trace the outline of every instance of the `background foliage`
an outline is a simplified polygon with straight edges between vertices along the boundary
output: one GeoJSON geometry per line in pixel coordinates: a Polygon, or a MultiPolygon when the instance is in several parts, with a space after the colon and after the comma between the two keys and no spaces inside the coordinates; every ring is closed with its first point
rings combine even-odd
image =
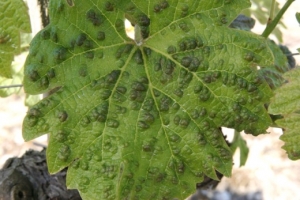
{"type": "Polygon", "coordinates": [[[1,21],[0,28],[0,75],[7,78],[11,78],[12,76],[11,68],[10,67],[14,57],[14,55],[18,54],[22,51],[20,50],[21,44],[21,40],[20,33],[30,33],[31,31],[30,27],[30,23],[27,11],[27,7],[23,1],[15,0],[4,0],[0,2],[0,17],[1,21]]]}
{"type": "MultiPolygon", "coordinates": [[[[253,17],[258,22],[261,24],[266,25],[268,21],[269,15],[270,17],[270,12],[271,8],[272,0],[264,1],[266,0],[251,0],[252,5],[251,8],[245,9],[242,13],[249,17],[253,17]]],[[[277,27],[273,30],[272,35],[274,35],[278,40],[281,44],[283,42],[282,29],[286,27],[282,21],[282,20],[278,23],[277,27]]],[[[274,15],[278,13],[280,9],[279,4],[280,3],[276,2],[275,3],[274,15]]]]}

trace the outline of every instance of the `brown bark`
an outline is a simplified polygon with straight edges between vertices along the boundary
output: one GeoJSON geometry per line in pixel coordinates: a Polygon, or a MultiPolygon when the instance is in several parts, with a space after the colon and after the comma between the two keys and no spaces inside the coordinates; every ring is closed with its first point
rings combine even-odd
{"type": "Polygon", "coordinates": [[[39,152],[30,150],[25,153],[22,157],[18,158],[14,157],[7,160],[4,166],[0,171],[0,200],[82,200],[77,190],[68,190],[66,187],[66,169],[54,175],[50,175],[48,171],[45,155],[45,150],[39,152]]]}

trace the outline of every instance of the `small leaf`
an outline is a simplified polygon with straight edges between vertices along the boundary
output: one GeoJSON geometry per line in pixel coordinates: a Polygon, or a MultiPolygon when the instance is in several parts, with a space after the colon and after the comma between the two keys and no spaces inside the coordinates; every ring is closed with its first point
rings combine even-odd
{"type": "Polygon", "coordinates": [[[26,94],[25,102],[25,106],[31,107],[32,106],[39,102],[41,100],[41,96],[40,98],[41,95],[30,95],[26,94]]]}
{"type": "MultiPolygon", "coordinates": [[[[8,79],[0,76],[0,86],[12,86],[21,85],[22,83],[23,77],[24,75],[23,70],[24,70],[23,66],[25,62],[26,56],[29,54],[26,52],[23,53],[17,56],[15,56],[15,60],[12,62],[11,66],[13,74],[13,75],[12,79],[8,79]]],[[[0,88],[0,97],[5,97],[9,96],[13,94],[19,93],[22,87],[18,87],[20,86],[16,87],[10,87],[6,89],[2,88],[1,90],[0,88]]]]}
{"type": "Polygon", "coordinates": [[[271,64],[273,65],[266,66],[262,68],[259,70],[259,74],[264,77],[264,78],[270,87],[270,88],[274,90],[276,88],[280,87],[285,81],[282,75],[290,69],[288,63],[286,55],[283,52],[274,42],[270,41],[268,41],[268,45],[272,52],[274,57],[274,63],[271,64]]]}
{"type": "Polygon", "coordinates": [[[271,99],[271,103],[268,110],[270,114],[290,114],[295,112],[299,110],[300,103],[299,105],[300,94],[298,91],[299,89],[300,81],[298,78],[300,74],[300,69],[298,68],[293,69],[295,70],[291,70],[284,74],[284,79],[288,82],[276,90],[275,91],[275,96],[271,99]]]}
{"type": "Polygon", "coordinates": [[[241,135],[241,134],[235,131],[234,134],[234,138],[230,146],[230,147],[233,153],[234,152],[238,149],[240,150],[240,167],[245,165],[248,157],[249,151],[249,149],[246,142],[241,135]]]}
{"type": "Polygon", "coordinates": [[[298,11],[295,15],[298,22],[300,25],[300,13],[298,11]]]}
{"type": "Polygon", "coordinates": [[[27,12],[27,8],[25,4],[22,0],[4,0],[0,2],[0,20],[1,24],[0,31],[0,76],[8,78],[12,78],[11,63],[13,61],[14,55],[20,54],[20,48],[21,44],[20,36],[21,32],[26,33],[31,33],[30,22],[29,17],[27,12]]]}
{"type": "Polygon", "coordinates": [[[300,97],[299,90],[300,78],[299,80],[300,72],[300,68],[296,68],[284,74],[284,78],[288,81],[283,86],[275,90],[275,96],[271,99],[271,103],[269,107],[269,113],[279,115],[283,115],[283,119],[275,120],[276,124],[284,129],[284,133],[280,138],[286,143],[283,147],[287,152],[290,159],[295,160],[300,158],[300,142],[299,138],[300,118],[299,112],[300,108],[300,97]]]}

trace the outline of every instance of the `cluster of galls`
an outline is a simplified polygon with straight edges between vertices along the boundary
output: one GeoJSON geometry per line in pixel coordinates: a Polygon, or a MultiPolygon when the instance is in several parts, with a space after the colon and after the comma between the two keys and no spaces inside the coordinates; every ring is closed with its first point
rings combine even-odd
{"type": "Polygon", "coordinates": [[[245,79],[234,74],[233,73],[223,72],[222,74],[221,72],[222,79],[222,83],[227,86],[235,86],[242,90],[243,89],[247,91],[252,97],[254,99],[259,101],[262,100],[263,96],[264,96],[262,93],[258,88],[260,84],[262,84],[263,77],[261,77],[258,75],[250,82],[245,79]]]}
{"type": "Polygon", "coordinates": [[[142,146],[142,150],[145,152],[153,152],[154,150],[154,146],[157,141],[158,140],[154,137],[147,139],[144,140],[142,146]]]}
{"type": "MultiPolygon", "coordinates": [[[[211,20],[212,19],[215,25],[219,26],[226,25],[227,25],[228,22],[227,15],[224,11],[221,13],[220,13],[216,10],[212,9],[214,10],[210,10],[209,12],[209,16],[211,20]]],[[[199,20],[201,17],[202,16],[199,16],[199,20]]]]}
{"type": "Polygon", "coordinates": [[[100,173],[102,174],[102,177],[113,179],[117,175],[118,167],[113,164],[103,163],[102,164],[102,165],[100,169],[100,173]]]}
{"type": "Polygon", "coordinates": [[[133,46],[134,45],[129,44],[126,44],[126,45],[119,47],[115,54],[116,59],[120,59],[122,56],[127,55],[128,55],[131,50],[132,50],[133,46]]]}
{"type": "MultiPolygon", "coordinates": [[[[49,84],[49,79],[51,79],[55,77],[55,73],[54,69],[50,69],[47,73],[46,76],[40,77],[40,76],[37,70],[35,69],[31,69],[28,73],[27,75],[30,81],[35,82],[37,82],[39,87],[39,88],[44,89],[48,88],[50,83],[49,84]]],[[[29,66],[26,67],[30,68],[29,66]]]]}
{"type": "MultiPolygon", "coordinates": [[[[54,61],[53,65],[54,64],[58,64],[66,60],[69,56],[68,51],[72,50],[76,47],[74,46],[83,47],[86,52],[85,57],[91,59],[95,58],[94,57],[94,52],[92,51],[87,51],[93,48],[93,43],[84,33],[80,33],[75,39],[71,41],[70,48],[70,49],[66,48],[62,46],[58,46],[54,48],[53,53],[49,56],[52,56],[54,61]]],[[[39,81],[39,88],[44,89],[48,88],[51,79],[54,79],[56,75],[55,70],[56,69],[52,68],[47,72],[45,76],[41,76],[38,71],[36,66],[26,66],[26,68],[30,68],[29,69],[27,74],[30,81],[35,82],[39,81]]],[[[45,29],[40,33],[40,37],[44,40],[46,40],[50,39],[57,44],[58,40],[57,28],[53,27],[49,28],[51,29],[45,29]]],[[[41,56],[37,58],[39,62],[39,63],[44,64],[45,60],[45,56],[41,56]]],[[[98,39],[103,40],[105,40],[105,33],[100,31],[99,34],[101,38],[98,39]]],[[[32,56],[34,56],[34,52],[31,52],[32,56]]]]}
{"type": "Polygon", "coordinates": [[[220,129],[218,128],[212,127],[212,124],[207,120],[205,120],[202,124],[203,130],[201,131],[197,131],[195,136],[198,141],[198,143],[201,147],[205,147],[207,143],[210,143],[213,147],[214,148],[213,153],[214,155],[206,151],[206,155],[207,161],[202,163],[202,166],[206,174],[212,173],[212,167],[213,165],[218,166],[220,165],[221,160],[230,160],[232,157],[231,152],[224,146],[223,139],[223,134],[222,134],[220,129]]]}
{"type": "MultiPolygon", "coordinates": [[[[192,50],[203,47],[204,43],[201,37],[192,37],[188,38],[185,38],[181,40],[178,42],[178,46],[179,52],[188,51],[188,50],[192,50]]],[[[168,53],[171,54],[172,54],[176,53],[176,49],[173,49],[173,51],[169,51],[173,48],[168,47],[168,53]]]]}
{"type": "Polygon", "coordinates": [[[173,103],[171,99],[168,97],[164,95],[163,95],[159,98],[158,99],[158,103],[159,111],[164,112],[170,111],[169,110],[170,108],[172,103],[173,103]]]}
{"type": "Polygon", "coordinates": [[[221,72],[217,71],[213,71],[215,72],[207,72],[200,75],[200,78],[206,83],[208,83],[206,84],[212,83],[218,80],[221,76],[221,72]]]}
{"type": "Polygon", "coordinates": [[[86,14],[86,17],[88,20],[89,21],[95,26],[99,26],[103,23],[104,19],[104,16],[103,16],[95,11],[94,9],[90,9],[86,14]]]}
{"type": "Polygon", "coordinates": [[[192,56],[186,56],[182,58],[181,61],[181,65],[188,69],[189,71],[196,72],[198,69],[200,65],[202,60],[196,57],[192,56]]]}
{"type": "Polygon", "coordinates": [[[144,102],[142,109],[142,112],[140,120],[138,122],[137,126],[142,130],[148,129],[150,126],[150,125],[154,123],[155,119],[155,112],[153,108],[154,106],[154,100],[152,99],[146,99],[144,102]]]}
{"type": "Polygon", "coordinates": [[[190,118],[186,117],[182,117],[179,115],[175,115],[173,119],[174,124],[177,125],[178,125],[182,128],[187,128],[190,123],[190,118]]]}
{"type": "MultiPolygon", "coordinates": [[[[178,173],[183,174],[185,170],[185,166],[183,161],[178,159],[174,159],[176,158],[172,159],[171,159],[168,164],[168,168],[172,169],[170,170],[174,170],[178,173]]],[[[174,177],[170,177],[172,181],[173,184],[177,185],[178,183],[178,178],[174,177]]]]}
{"type": "Polygon", "coordinates": [[[86,126],[90,124],[92,122],[99,122],[103,123],[107,121],[108,107],[108,102],[103,102],[102,104],[92,110],[90,114],[86,116],[81,119],[81,124],[82,126],[86,126]]]}
{"type": "Polygon", "coordinates": [[[133,46],[132,44],[127,44],[125,45],[124,45],[118,48],[115,54],[115,58],[119,61],[117,61],[117,66],[118,64],[119,68],[122,68],[124,66],[125,62],[123,58],[122,58],[123,56],[127,57],[131,50],[132,50],[133,46]]]}
{"type": "Polygon", "coordinates": [[[158,170],[160,169],[156,167],[151,167],[148,169],[147,178],[148,178],[152,180],[153,180],[158,183],[163,181],[167,176],[166,172],[158,170]]]}
{"type": "MultiPolygon", "coordinates": [[[[76,38],[71,41],[70,50],[74,50],[75,46],[76,47],[84,48],[83,49],[85,52],[86,50],[85,57],[89,59],[93,59],[94,57],[94,52],[91,50],[94,48],[94,44],[91,39],[88,38],[85,33],[80,33],[76,38]]],[[[104,34],[102,36],[103,38],[104,36],[103,41],[105,37],[105,33],[101,31],[97,33],[100,34],[98,33],[104,34]]],[[[101,41],[103,39],[100,40],[99,38],[98,40],[101,41]]]]}
{"type": "Polygon", "coordinates": [[[60,148],[59,148],[57,156],[59,160],[63,161],[67,161],[71,153],[70,147],[69,146],[65,144],[61,144],[60,148]]]}
{"type": "MultiPolygon", "coordinates": [[[[241,105],[241,103],[233,103],[233,109],[237,109],[234,111],[234,115],[231,116],[227,115],[222,116],[222,118],[223,116],[224,126],[229,127],[235,128],[238,132],[239,131],[245,130],[245,132],[250,133],[255,134],[254,132],[252,133],[251,127],[253,126],[253,123],[255,123],[258,121],[260,113],[262,110],[250,111],[248,109],[244,108],[241,107],[243,106],[237,106],[236,108],[236,105],[241,105]],[[244,123],[247,122],[246,124],[244,123]]],[[[256,129],[255,133],[257,131],[256,129]]]]}
{"type": "Polygon", "coordinates": [[[187,70],[182,68],[181,70],[180,68],[179,79],[179,89],[183,90],[184,89],[188,87],[193,78],[193,74],[187,70]]]}
{"type": "Polygon", "coordinates": [[[181,17],[184,17],[188,15],[189,6],[187,5],[183,5],[181,8],[181,17]]]}
{"type": "Polygon", "coordinates": [[[42,30],[40,34],[40,37],[44,40],[52,39],[51,40],[52,42],[57,43],[59,38],[58,39],[57,28],[53,26],[52,28],[51,26],[51,30],[47,29],[42,30]]]}
{"type": "Polygon", "coordinates": [[[109,1],[106,1],[104,5],[104,9],[109,12],[116,10],[115,9],[115,4],[109,1]]]}
{"type": "Polygon", "coordinates": [[[161,56],[154,65],[154,71],[157,72],[162,72],[162,73],[160,77],[160,82],[163,84],[169,83],[172,80],[173,76],[174,75],[172,75],[175,69],[176,65],[174,62],[162,56],[161,56]]]}
{"type": "Polygon", "coordinates": [[[144,101],[146,94],[146,93],[148,89],[148,79],[144,79],[144,80],[141,81],[141,80],[133,82],[131,85],[131,91],[130,89],[129,99],[131,102],[131,109],[135,110],[139,110],[141,106],[141,105],[144,101]]]}
{"type": "Polygon", "coordinates": [[[140,28],[141,32],[141,35],[143,39],[145,39],[149,36],[149,32],[150,20],[147,16],[148,15],[143,14],[139,14],[137,17],[137,23],[140,28]]]}
{"type": "Polygon", "coordinates": [[[112,89],[114,88],[115,84],[117,81],[120,75],[120,70],[113,70],[113,71],[104,77],[101,77],[101,78],[97,80],[93,80],[91,84],[91,88],[95,90],[100,90],[100,98],[103,100],[107,100],[111,95],[112,89]]]}
{"type": "Polygon", "coordinates": [[[31,127],[35,126],[37,123],[39,118],[42,117],[42,112],[41,114],[40,109],[34,107],[32,108],[28,111],[26,120],[28,125],[31,127]]]}
{"type": "MultiPolygon", "coordinates": [[[[37,83],[39,88],[43,90],[48,88],[50,83],[50,80],[55,78],[56,74],[54,68],[50,68],[46,73],[45,75],[41,75],[38,71],[37,67],[38,68],[40,64],[49,64],[44,62],[50,61],[49,62],[51,61],[47,59],[45,55],[41,55],[37,56],[38,51],[37,49],[33,49],[30,53],[31,56],[35,56],[39,64],[33,64],[26,66],[25,72],[25,76],[27,76],[30,81],[33,82],[37,83]]],[[[54,60],[54,64],[58,64],[64,61],[68,58],[68,50],[61,46],[57,46],[59,47],[54,48],[53,53],[48,56],[52,56],[52,60],[54,60]]],[[[52,27],[51,29],[47,29],[43,30],[40,34],[40,37],[45,40],[51,39],[54,43],[58,42],[57,28],[52,27]]]]}
{"type": "Polygon", "coordinates": [[[5,32],[0,32],[0,44],[4,44],[11,40],[10,36],[9,35],[4,33],[5,32]]]}
{"type": "MultiPolygon", "coordinates": [[[[30,128],[34,127],[35,129],[35,131],[42,132],[47,132],[49,129],[49,125],[43,117],[44,116],[43,113],[48,111],[43,110],[45,109],[43,108],[48,109],[54,106],[55,105],[54,101],[52,97],[47,97],[49,98],[45,99],[38,104],[31,108],[30,109],[28,112],[24,122],[25,124],[25,126],[29,126],[30,128]]],[[[58,117],[60,116],[55,116],[58,117]]]]}
{"type": "Polygon", "coordinates": [[[168,8],[169,6],[169,4],[167,0],[164,0],[159,3],[155,4],[153,10],[155,13],[159,13],[168,8]]]}
{"type": "Polygon", "coordinates": [[[225,13],[221,14],[221,15],[215,22],[215,24],[219,26],[223,25],[227,25],[228,23],[227,15],[228,14],[225,13]]]}
{"type": "MultiPolygon", "coordinates": [[[[169,133],[169,139],[171,150],[173,155],[178,156],[181,152],[181,154],[185,153],[182,151],[185,149],[181,149],[178,145],[178,144],[181,140],[180,136],[179,136],[176,134],[172,134],[170,135],[169,133]]],[[[186,119],[181,119],[181,124],[183,120],[184,120],[186,119]]],[[[185,127],[189,124],[183,126],[185,126],[185,127]]],[[[185,154],[187,152],[186,150],[185,154]]]]}

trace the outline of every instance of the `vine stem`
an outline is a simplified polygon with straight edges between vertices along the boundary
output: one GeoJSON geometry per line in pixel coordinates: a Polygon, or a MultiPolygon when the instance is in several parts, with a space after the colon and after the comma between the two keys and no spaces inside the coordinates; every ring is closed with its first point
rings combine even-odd
{"type": "Polygon", "coordinates": [[[23,87],[23,85],[21,84],[16,84],[16,85],[2,86],[0,86],[0,89],[7,89],[17,87],[23,87]]]}
{"type": "Polygon", "coordinates": [[[289,54],[286,54],[286,56],[293,56],[300,55],[299,53],[293,53],[289,54]]]}
{"type": "Polygon", "coordinates": [[[283,15],[289,7],[295,0],[288,0],[282,8],[278,13],[274,19],[275,20],[271,20],[270,23],[268,23],[264,31],[261,36],[266,37],[264,38],[268,38],[268,37],[274,29],[283,15]]]}

